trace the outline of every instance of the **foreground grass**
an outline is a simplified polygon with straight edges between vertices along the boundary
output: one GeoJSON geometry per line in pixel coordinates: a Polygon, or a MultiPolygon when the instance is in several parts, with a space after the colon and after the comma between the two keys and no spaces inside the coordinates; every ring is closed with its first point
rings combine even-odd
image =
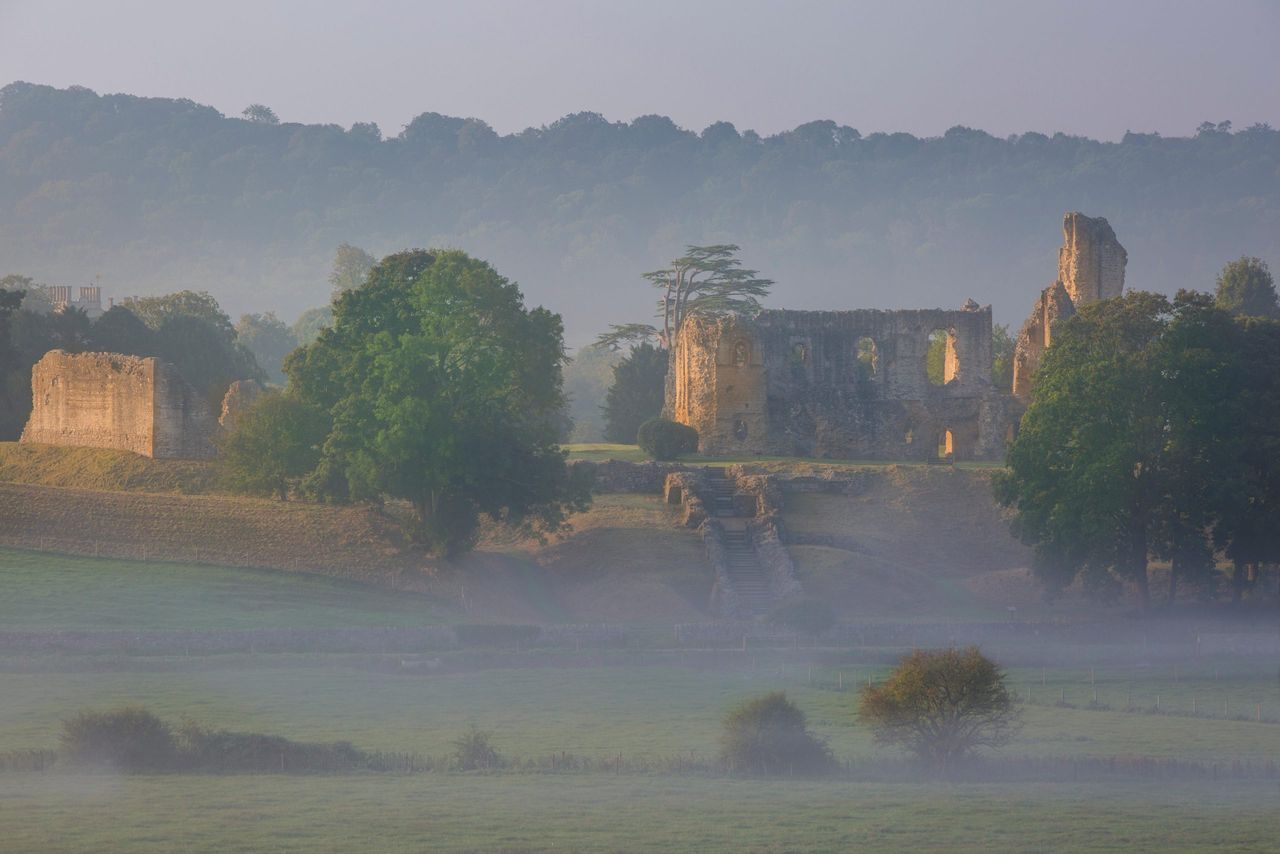
{"type": "Polygon", "coordinates": [[[206,566],[197,564],[98,559],[0,548],[0,628],[40,630],[73,629],[237,629],[269,627],[402,626],[441,622],[441,612],[427,596],[382,590],[375,587],[302,573],[206,566]]]}
{"type": "Polygon", "coordinates": [[[137,777],[34,775],[0,776],[0,834],[7,850],[446,850],[895,851],[983,851],[1264,850],[1274,843],[1274,792],[1249,787],[1018,785],[880,785],[822,782],[634,778],[592,774],[580,777],[435,775],[411,777],[137,777]]]}

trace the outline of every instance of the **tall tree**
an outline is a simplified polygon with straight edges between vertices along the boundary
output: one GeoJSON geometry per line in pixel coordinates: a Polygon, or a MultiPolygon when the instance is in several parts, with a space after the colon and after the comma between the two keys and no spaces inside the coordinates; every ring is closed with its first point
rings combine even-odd
{"type": "Polygon", "coordinates": [[[560,529],[570,513],[585,507],[590,497],[585,483],[571,475],[556,441],[553,415],[563,407],[561,367],[564,357],[560,317],[542,308],[526,309],[519,289],[487,264],[457,251],[433,253],[416,251],[390,256],[374,267],[364,284],[337,299],[333,326],[286,361],[286,371],[299,396],[329,412],[334,422],[319,466],[309,481],[313,489],[335,497],[374,498],[385,495],[408,500],[414,509],[413,534],[444,555],[456,555],[474,545],[480,515],[488,515],[536,535],[560,529]]]}
{"type": "Polygon", "coordinates": [[[664,387],[668,362],[667,351],[656,347],[646,341],[631,350],[613,369],[613,382],[607,392],[604,408],[605,426],[604,438],[609,442],[634,444],[641,424],[660,415],[664,401],[664,387]]]}
{"type": "Polygon", "coordinates": [[[716,316],[736,312],[753,314],[759,311],[759,298],[766,296],[774,283],[771,279],[759,277],[758,271],[744,268],[736,257],[739,247],[731,243],[705,246],[687,246],[684,255],[672,261],[668,267],[643,274],[643,278],[660,291],[657,316],[663,320],[660,329],[646,324],[629,324],[613,327],[598,340],[601,345],[616,347],[627,341],[635,342],[656,335],[662,348],[670,348],[686,318],[692,315],[716,316]]]}
{"type": "Polygon", "coordinates": [[[220,441],[219,467],[226,483],[233,490],[252,494],[275,495],[282,501],[287,500],[291,486],[318,465],[322,445],[330,428],[328,418],[322,410],[291,395],[276,391],[267,391],[235,420],[234,427],[220,441]]]}
{"type": "Polygon", "coordinates": [[[1214,533],[1216,543],[1233,563],[1233,599],[1239,601],[1250,585],[1256,581],[1263,564],[1280,564],[1280,321],[1246,317],[1241,322],[1241,378],[1235,410],[1240,416],[1230,429],[1236,437],[1234,462],[1214,533]]]}
{"type": "Polygon", "coordinates": [[[242,116],[251,122],[270,125],[275,125],[279,124],[279,119],[274,111],[268,106],[258,103],[254,103],[245,108],[242,112],[242,116]]]}
{"type": "Polygon", "coordinates": [[[998,499],[1016,510],[1015,531],[1035,549],[1034,569],[1050,593],[1062,589],[1080,575],[1094,589],[1107,589],[1117,578],[1137,585],[1143,611],[1149,606],[1148,563],[1163,490],[1161,463],[1166,435],[1160,396],[1160,364],[1154,348],[1169,321],[1170,306],[1165,296],[1131,291],[1122,297],[1086,305],[1055,334],[1054,346],[1047,351],[1018,434],[1008,452],[1008,469],[996,481],[998,499]]]}
{"type": "Polygon", "coordinates": [[[246,314],[241,316],[236,326],[237,341],[251,352],[269,380],[279,383],[284,383],[283,360],[299,344],[292,329],[277,318],[273,311],[264,314],[246,314]]]}
{"type": "Polygon", "coordinates": [[[1216,298],[1218,305],[1226,310],[1239,315],[1274,318],[1280,317],[1280,310],[1273,278],[1267,264],[1259,258],[1243,256],[1226,265],[1218,276],[1216,284],[1216,298]]]}
{"type": "Polygon", "coordinates": [[[333,298],[362,285],[376,261],[370,254],[360,248],[344,242],[337,248],[329,278],[333,298]]]}
{"type": "Polygon", "coordinates": [[[109,352],[137,356],[155,356],[158,352],[158,345],[155,332],[124,305],[116,305],[111,307],[94,321],[89,332],[89,347],[95,351],[109,352]]]}
{"type": "Polygon", "coordinates": [[[236,380],[249,379],[263,381],[265,376],[252,353],[205,319],[189,315],[175,315],[165,320],[156,333],[157,355],[174,365],[183,376],[207,402],[214,413],[218,412],[229,385],[236,380]]]}
{"type": "Polygon", "coordinates": [[[204,320],[230,340],[234,339],[235,331],[230,318],[221,308],[215,298],[206,291],[184,290],[157,296],[127,298],[122,301],[123,305],[154,330],[159,330],[169,318],[180,316],[194,317],[204,320]]]}

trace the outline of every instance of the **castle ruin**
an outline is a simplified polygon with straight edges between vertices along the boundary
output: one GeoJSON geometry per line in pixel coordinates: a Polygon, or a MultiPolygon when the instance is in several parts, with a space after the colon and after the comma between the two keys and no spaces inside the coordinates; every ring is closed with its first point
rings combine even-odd
{"type": "Polygon", "coordinates": [[[220,427],[206,404],[173,365],[153,357],[144,358],[108,353],[70,354],[58,349],[48,352],[32,369],[32,412],[19,441],[29,443],[119,449],[158,459],[211,459],[215,453],[214,439],[220,427]]]}
{"type": "Polygon", "coordinates": [[[1105,218],[1091,218],[1077,212],[1064,215],[1063,230],[1064,242],[1059,254],[1058,278],[1042,292],[1032,312],[1017,336],[1013,366],[1013,394],[1024,403],[1029,399],[1033,376],[1052,341],[1054,327],[1074,314],[1078,306],[1120,296],[1123,291],[1127,252],[1118,241],[1112,228],[1105,218]]]}
{"type": "Polygon", "coordinates": [[[1120,295],[1127,257],[1106,220],[1069,212],[1064,219],[1064,245],[1060,251],[1058,280],[1044,291],[1016,342],[1013,389],[993,387],[992,309],[969,300],[962,309],[815,311],[765,310],[754,316],[687,316],[673,341],[665,415],[698,430],[701,453],[717,455],[768,455],[877,460],[999,460],[1016,430],[1032,381],[1055,324],[1074,313],[1076,305],[1120,295]],[[930,345],[942,341],[942,376],[931,379],[928,364],[930,345]]]}

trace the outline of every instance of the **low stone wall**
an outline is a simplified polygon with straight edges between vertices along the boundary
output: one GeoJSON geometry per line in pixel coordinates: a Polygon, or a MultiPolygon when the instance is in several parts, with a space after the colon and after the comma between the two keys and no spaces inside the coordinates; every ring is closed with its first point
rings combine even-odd
{"type": "Polygon", "coordinates": [[[617,460],[598,461],[574,460],[567,464],[576,471],[586,470],[592,473],[594,480],[593,491],[599,493],[643,493],[662,494],[666,477],[673,472],[684,471],[687,467],[678,463],[650,462],[636,463],[617,460]]]}

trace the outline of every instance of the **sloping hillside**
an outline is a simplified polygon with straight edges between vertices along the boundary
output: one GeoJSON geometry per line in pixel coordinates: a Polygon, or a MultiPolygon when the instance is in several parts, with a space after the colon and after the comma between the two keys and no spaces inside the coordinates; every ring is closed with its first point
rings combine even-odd
{"type": "Polygon", "coordinates": [[[216,491],[217,475],[215,467],[208,461],[151,459],[127,451],[7,442],[0,442],[0,482],[111,491],[202,494],[216,491]]]}
{"type": "Polygon", "coordinates": [[[909,614],[961,616],[990,613],[1035,599],[1036,592],[1025,572],[1031,554],[1009,534],[1006,519],[991,497],[990,471],[916,466],[894,466],[862,471],[857,492],[851,495],[803,493],[786,495],[784,520],[793,542],[790,549],[806,593],[834,604],[844,614],[862,616],[909,614]]]}

